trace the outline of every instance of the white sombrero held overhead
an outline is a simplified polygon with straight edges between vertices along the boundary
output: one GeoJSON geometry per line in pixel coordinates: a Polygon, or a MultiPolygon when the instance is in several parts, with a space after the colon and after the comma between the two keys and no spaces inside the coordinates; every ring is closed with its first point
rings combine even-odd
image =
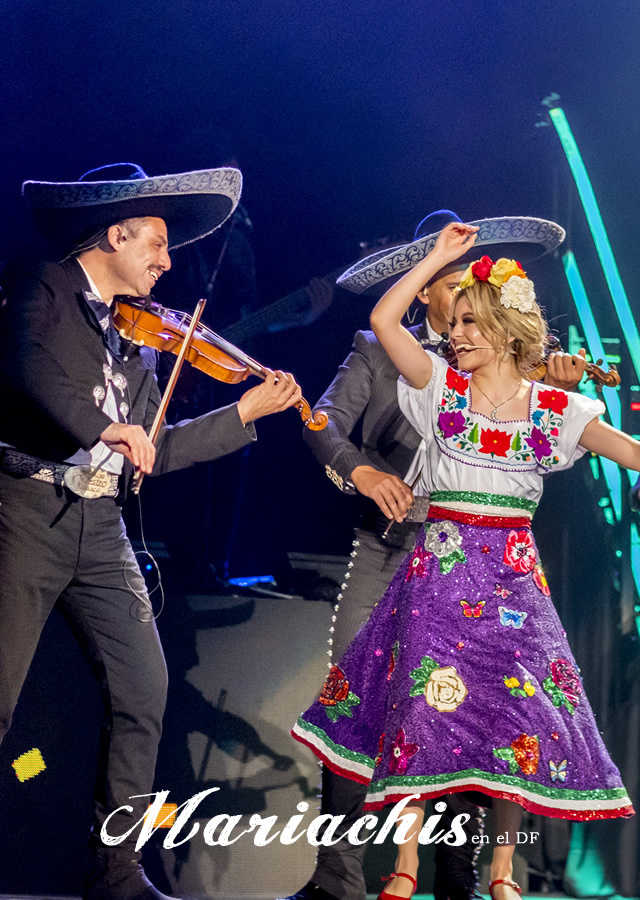
{"type": "MultiPolygon", "coordinates": [[[[381,296],[400,277],[424,258],[433,248],[442,229],[451,222],[462,221],[456,214],[448,210],[439,210],[425,217],[418,226],[412,242],[379,251],[357,262],[336,279],[338,285],[354,293],[381,296]]],[[[555,222],[534,217],[499,217],[476,220],[468,223],[479,227],[478,237],[472,249],[448,268],[463,268],[483,255],[496,256],[506,256],[527,262],[557,248],[565,238],[565,230],[555,222]]]]}

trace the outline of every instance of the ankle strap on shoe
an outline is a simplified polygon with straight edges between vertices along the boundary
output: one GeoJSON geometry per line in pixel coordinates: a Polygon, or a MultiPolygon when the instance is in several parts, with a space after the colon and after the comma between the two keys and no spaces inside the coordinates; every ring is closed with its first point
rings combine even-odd
{"type": "Polygon", "coordinates": [[[520,886],[515,882],[511,880],[507,879],[497,879],[490,882],[489,885],[489,890],[491,898],[495,897],[492,890],[493,886],[500,884],[504,884],[513,888],[518,894],[522,895],[522,890],[520,886]]]}
{"type": "Polygon", "coordinates": [[[407,879],[411,881],[413,886],[414,892],[417,888],[417,880],[412,876],[406,873],[397,873],[393,872],[388,876],[382,876],[381,880],[386,882],[390,881],[394,878],[398,878],[402,877],[407,879]]]}

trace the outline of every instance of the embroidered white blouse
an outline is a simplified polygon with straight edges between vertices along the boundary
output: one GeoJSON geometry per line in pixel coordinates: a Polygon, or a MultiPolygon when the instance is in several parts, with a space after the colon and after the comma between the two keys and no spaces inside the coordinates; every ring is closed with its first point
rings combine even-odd
{"type": "Polygon", "coordinates": [[[470,375],[452,369],[443,359],[430,352],[434,374],[424,389],[414,389],[401,376],[398,383],[399,407],[425,441],[425,460],[420,481],[415,490],[416,494],[429,494],[433,491],[474,491],[514,496],[538,502],[542,493],[544,475],[569,468],[587,451],[578,444],[586,424],[604,413],[604,404],[578,393],[570,393],[538,383],[531,383],[529,416],[526,420],[496,421],[471,409],[470,375]]]}

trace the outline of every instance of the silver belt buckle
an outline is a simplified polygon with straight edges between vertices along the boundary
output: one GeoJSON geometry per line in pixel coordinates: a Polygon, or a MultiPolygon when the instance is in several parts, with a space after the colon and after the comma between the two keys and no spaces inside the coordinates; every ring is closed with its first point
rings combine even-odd
{"type": "Polygon", "coordinates": [[[414,503],[410,509],[405,520],[406,522],[423,523],[427,517],[428,509],[430,504],[428,497],[420,496],[414,498],[414,503]]]}
{"type": "Polygon", "coordinates": [[[64,474],[64,483],[67,488],[80,497],[87,499],[94,499],[106,496],[115,496],[113,474],[90,466],[71,466],[64,474]]]}

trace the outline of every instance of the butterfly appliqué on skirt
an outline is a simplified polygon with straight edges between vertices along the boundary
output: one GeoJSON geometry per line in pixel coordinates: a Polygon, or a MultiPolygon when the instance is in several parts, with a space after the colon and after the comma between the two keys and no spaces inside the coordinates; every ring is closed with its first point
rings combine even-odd
{"type": "Polygon", "coordinates": [[[470,618],[477,618],[482,615],[484,606],[486,605],[486,601],[480,601],[474,605],[469,604],[466,600],[460,600],[464,616],[470,618]]]}

